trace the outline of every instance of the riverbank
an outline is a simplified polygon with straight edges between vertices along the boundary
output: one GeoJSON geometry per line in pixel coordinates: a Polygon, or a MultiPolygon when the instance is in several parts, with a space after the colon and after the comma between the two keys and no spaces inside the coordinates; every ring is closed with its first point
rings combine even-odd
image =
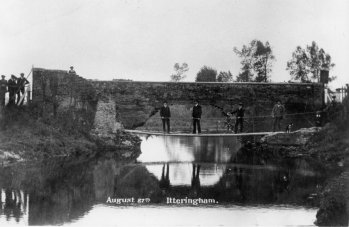
{"type": "MultiPolygon", "coordinates": [[[[349,201],[348,191],[349,181],[349,138],[348,117],[344,111],[339,117],[334,117],[331,122],[320,128],[315,127],[313,128],[303,129],[287,134],[283,134],[269,135],[262,138],[261,142],[255,144],[248,142],[241,149],[233,162],[262,165],[272,163],[280,165],[285,162],[296,159],[301,160],[306,160],[310,163],[314,163],[314,168],[322,169],[323,173],[329,176],[327,180],[316,193],[317,202],[319,209],[316,216],[316,220],[315,224],[319,226],[348,226],[349,211],[348,207],[349,201]]],[[[349,105],[346,101],[344,104],[349,105]]]]}
{"type": "Polygon", "coordinates": [[[100,138],[90,134],[88,127],[81,127],[73,122],[75,120],[67,118],[63,121],[59,119],[37,117],[36,109],[29,107],[15,107],[10,109],[8,108],[2,111],[0,122],[0,165],[5,165],[19,161],[40,160],[55,157],[91,157],[96,155],[101,152],[112,151],[116,158],[123,159],[130,159],[139,154],[139,148],[140,142],[139,138],[124,132],[118,132],[112,139],[107,141],[103,138],[100,138]],[[71,128],[65,127],[67,122],[71,122],[71,128]]]}

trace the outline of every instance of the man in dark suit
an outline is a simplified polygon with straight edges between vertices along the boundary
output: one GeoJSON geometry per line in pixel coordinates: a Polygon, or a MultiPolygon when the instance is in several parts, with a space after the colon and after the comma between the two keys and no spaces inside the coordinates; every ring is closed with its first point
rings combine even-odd
{"type": "Polygon", "coordinates": [[[239,125],[240,127],[240,134],[243,130],[243,126],[244,116],[245,109],[243,108],[243,104],[241,103],[240,102],[238,108],[234,111],[231,112],[231,114],[236,114],[235,131],[236,134],[238,131],[239,125]]]}
{"type": "Polygon", "coordinates": [[[282,106],[281,101],[277,101],[277,102],[274,106],[272,110],[272,116],[274,120],[273,123],[273,131],[274,133],[277,127],[280,132],[281,130],[281,121],[284,117],[285,113],[285,109],[283,105],[282,106]]]}
{"type": "Polygon", "coordinates": [[[4,75],[0,76],[3,78],[0,81],[0,106],[3,107],[5,106],[5,97],[8,87],[7,89],[8,84],[7,80],[6,80],[4,75]]]}
{"type": "Polygon", "coordinates": [[[170,131],[170,116],[171,118],[170,108],[168,106],[166,100],[163,104],[163,105],[160,110],[160,116],[162,120],[163,126],[163,130],[164,134],[166,132],[166,128],[165,125],[167,125],[167,133],[171,132],[170,131]]]}
{"type": "Polygon", "coordinates": [[[22,105],[24,101],[24,99],[22,100],[20,104],[19,103],[21,97],[25,95],[25,85],[29,84],[29,81],[24,77],[24,73],[21,73],[20,76],[21,76],[17,81],[17,87],[18,85],[17,92],[17,104],[22,105]]]}
{"type": "Polygon", "coordinates": [[[196,102],[195,100],[193,110],[192,109],[193,126],[193,134],[197,133],[196,132],[196,125],[198,130],[198,133],[201,133],[201,129],[200,122],[202,113],[202,109],[197,100],[196,102]]]}
{"type": "Polygon", "coordinates": [[[15,97],[17,90],[18,86],[17,88],[17,77],[13,75],[11,75],[11,77],[8,81],[9,100],[9,106],[15,104],[15,98],[17,97],[15,97]]]}

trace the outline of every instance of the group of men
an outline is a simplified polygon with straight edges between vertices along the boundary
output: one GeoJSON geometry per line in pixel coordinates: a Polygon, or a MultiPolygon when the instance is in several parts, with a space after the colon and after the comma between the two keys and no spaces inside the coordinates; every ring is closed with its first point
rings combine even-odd
{"type": "MultiPolygon", "coordinates": [[[[192,110],[193,131],[193,134],[196,134],[196,132],[201,133],[201,127],[200,122],[202,113],[202,109],[198,102],[199,101],[195,101],[192,110]]],[[[170,133],[170,120],[171,114],[170,109],[166,101],[165,101],[160,109],[160,116],[162,120],[163,126],[163,131],[166,133],[170,133]]]]}
{"type": "MultiPolygon", "coordinates": [[[[281,122],[285,114],[285,109],[281,102],[277,101],[272,110],[273,126],[273,133],[276,129],[280,131],[281,129],[281,122]]],[[[236,118],[234,128],[234,133],[242,132],[243,130],[244,118],[245,108],[243,107],[243,103],[240,102],[237,109],[227,113],[228,118],[229,117],[235,114],[236,118]]],[[[202,113],[202,109],[198,102],[199,101],[195,101],[192,110],[193,134],[196,134],[196,132],[201,133],[201,127],[200,122],[202,113]]],[[[170,109],[167,102],[165,101],[160,109],[160,116],[162,120],[163,128],[164,133],[170,133],[170,122],[171,114],[170,109]]]]}
{"type": "Polygon", "coordinates": [[[5,75],[1,75],[0,86],[0,106],[3,107],[5,106],[5,100],[6,94],[8,91],[9,95],[9,100],[8,104],[9,106],[17,104],[18,105],[22,105],[24,99],[21,100],[21,97],[25,95],[25,85],[29,84],[29,81],[24,77],[24,73],[21,73],[19,78],[14,75],[11,75],[10,79],[6,81],[6,77],[5,75]]]}

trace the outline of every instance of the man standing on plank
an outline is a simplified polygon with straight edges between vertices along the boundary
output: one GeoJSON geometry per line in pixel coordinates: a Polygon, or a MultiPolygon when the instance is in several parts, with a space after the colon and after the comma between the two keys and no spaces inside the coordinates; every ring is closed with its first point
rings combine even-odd
{"type": "Polygon", "coordinates": [[[166,127],[165,127],[167,124],[167,133],[170,133],[170,116],[171,118],[170,108],[168,106],[166,100],[163,104],[163,105],[160,110],[160,116],[162,120],[163,128],[163,132],[166,133],[166,127]]]}
{"type": "Polygon", "coordinates": [[[277,102],[274,106],[272,110],[272,116],[274,120],[273,123],[273,132],[275,132],[276,128],[277,126],[278,128],[278,130],[281,131],[281,121],[283,118],[285,113],[285,109],[283,105],[282,106],[280,101],[277,101],[277,102]]]}
{"type": "Polygon", "coordinates": [[[238,128],[240,125],[240,134],[243,130],[243,126],[244,116],[245,108],[244,110],[243,105],[244,104],[240,103],[239,104],[238,110],[237,108],[236,110],[231,112],[231,114],[236,114],[235,131],[234,129],[235,133],[238,133],[238,128]]]}
{"type": "Polygon", "coordinates": [[[196,127],[197,125],[198,133],[201,133],[201,129],[200,122],[202,113],[202,109],[197,100],[196,102],[195,100],[194,104],[195,104],[192,111],[193,125],[193,134],[196,134],[196,127]]]}

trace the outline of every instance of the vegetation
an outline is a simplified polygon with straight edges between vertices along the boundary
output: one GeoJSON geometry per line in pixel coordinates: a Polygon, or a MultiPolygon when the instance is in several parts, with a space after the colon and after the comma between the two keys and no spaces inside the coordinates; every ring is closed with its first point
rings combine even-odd
{"type": "MultiPolygon", "coordinates": [[[[289,72],[291,76],[292,80],[303,82],[309,82],[313,81],[318,82],[320,78],[320,70],[326,70],[330,71],[335,65],[332,61],[330,54],[326,53],[324,49],[318,47],[317,43],[314,40],[311,45],[307,45],[304,49],[298,45],[295,50],[292,54],[292,58],[287,63],[287,68],[286,68],[289,72]]],[[[333,76],[329,78],[329,82],[336,78],[333,76]]]]}
{"type": "Polygon", "coordinates": [[[212,68],[207,66],[203,66],[197,74],[195,81],[198,82],[216,82],[217,70],[216,70],[212,68]]]}
{"type": "Polygon", "coordinates": [[[230,71],[227,72],[221,71],[217,77],[217,82],[232,82],[233,80],[233,76],[230,71]]]}
{"type": "Polygon", "coordinates": [[[178,82],[182,80],[186,77],[186,74],[185,74],[189,69],[188,64],[186,63],[182,63],[182,65],[178,64],[180,63],[175,63],[174,68],[175,73],[171,75],[171,81],[176,82],[178,82]]]}
{"type": "Polygon", "coordinates": [[[248,82],[252,81],[259,82],[268,82],[270,77],[270,73],[272,70],[272,66],[275,59],[272,49],[269,42],[264,43],[258,40],[253,40],[247,45],[243,45],[242,49],[240,50],[234,46],[234,52],[242,59],[241,62],[242,67],[240,73],[237,77],[236,81],[241,82],[248,82]]]}

